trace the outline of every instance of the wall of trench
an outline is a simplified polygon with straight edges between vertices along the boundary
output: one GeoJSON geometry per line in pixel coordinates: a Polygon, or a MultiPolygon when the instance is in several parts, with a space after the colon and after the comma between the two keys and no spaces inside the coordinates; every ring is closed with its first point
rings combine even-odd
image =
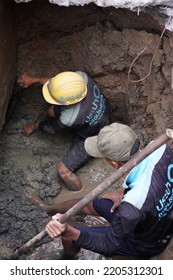
{"type": "MultiPolygon", "coordinates": [[[[0,108],[2,108],[0,118],[0,125],[2,129],[0,155],[0,189],[1,193],[0,218],[1,229],[0,236],[1,258],[11,254],[13,250],[21,245],[40,231],[49,219],[47,214],[30,203],[24,193],[25,189],[37,194],[47,202],[51,202],[53,197],[61,193],[61,187],[56,176],[56,164],[70,145],[73,134],[66,137],[59,135],[58,137],[45,135],[40,132],[28,138],[24,137],[21,132],[23,125],[42,117],[45,113],[46,105],[41,94],[41,88],[35,85],[25,90],[18,87],[15,83],[16,76],[24,72],[34,75],[43,76],[52,76],[62,71],[73,70],[83,70],[93,77],[110,101],[113,109],[114,120],[129,124],[136,132],[142,141],[143,146],[147,144],[154,138],[164,131],[168,127],[173,128],[172,69],[173,60],[172,41],[166,31],[161,39],[161,19],[157,21],[152,15],[142,13],[138,16],[134,13],[123,9],[101,8],[93,4],[82,7],[61,7],[51,4],[46,0],[31,1],[31,3],[17,4],[3,0],[0,5],[4,16],[0,17],[2,22],[0,32],[0,46],[2,58],[0,68],[1,73],[0,77],[0,108]]],[[[98,174],[103,173],[107,176],[110,171],[104,167],[104,163],[100,163],[97,168],[92,165],[86,165],[81,173],[90,174],[89,170],[95,168],[94,172],[98,174]]],[[[166,256],[171,259],[172,248],[166,256]]]]}

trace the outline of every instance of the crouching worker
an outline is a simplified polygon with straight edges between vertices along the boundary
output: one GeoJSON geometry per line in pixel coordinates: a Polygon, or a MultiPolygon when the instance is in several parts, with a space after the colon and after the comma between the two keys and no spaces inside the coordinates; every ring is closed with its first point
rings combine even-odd
{"type": "MultiPolygon", "coordinates": [[[[121,201],[117,202],[117,206],[112,213],[111,209],[114,203],[111,199],[101,198],[97,198],[82,209],[81,213],[92,215],[98,215],[104,217],[111,225],[103,227],[93,227],[81,226],[71,227],[68,223],[62,224],[57,221],[60,214],[55,215],[51,221],[46,225],[46,230],[50,237],[62,236],[65,253],[71,256],[81,248],[93,251],[108,256],[119,255],[130,256],[135,258],[146,259],[150,258],[154,255],[161,253],[165,249],[173,234],[173,154],[167,144],[163,145],[151,154],[131,170],[127,176],[123,185],[124,191],[121,201]]],[[[111,164],[117,168],[120,167],[134,155],[139,150],[139,141],[135,133],[128,126],[116,123],[114,123],[103,128],[97,136],[86,139],[85,146],[87,153],[94,157],[103,157],[111,164]]],[[[74,201],[64,204],[64,212],[76,202],[74,201]]],[[[56,211],[61,209],[58,205],[54,205],[56,211]]]]}
{"type": "Polygon", "coordinates": [[[86,153],[84,146],[84,142],[86,138],[98,134],[100,129],[112,122],[112,112],[111,107],[107,99],[101,92],[93,80],[85,73],[80,71],[74,72],[69,71],[67,72],[63,72],[52,78],[48,77],[34,77],[25,73],[18,78],[18,82],[27,87],[35,83],[43,84],[42,90],[44,99],[49,103],[52,104],[48,111],[48,119],[40,122],[27,124],[23,129],[24,135],[28,136],[36,130],[42,130],[50,133],[55,132],[59,133],[71,131],[75,132],[77,136],[71,148],[61,161],[57,164],[57,172],[59,176],[63,181],[67,188],[72,191],[77,191],[82,189],[82,183],[79,177],[74,173],[89,160],[90,155],[86,153]]]}

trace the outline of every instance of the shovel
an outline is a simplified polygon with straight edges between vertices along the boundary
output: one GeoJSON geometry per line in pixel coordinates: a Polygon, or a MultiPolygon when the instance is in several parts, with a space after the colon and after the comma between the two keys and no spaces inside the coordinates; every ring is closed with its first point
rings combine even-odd
{"type": "MultiPolygon", "coordinates": [[[[171,129],[166,129],[165,133],[164,133],[154,140],[141,151],[139,152],[120,168],[114,172],[94,189],[90,192],[83,198],[65,213],[63,214],[59,220],[61,223],[65,223],[70,218],[74,215],[76,214],[84,207],[95,198],[98,196],[105,190],[116,182],[145,158],[150,154],[153,152],[162,145],[168,142],[173,140],[173,130],[171,129]]],[[[34,237],[31,239],[26,243],[15,251],[8,259],[17,259],[20,255],[25,253],[38,242],[48,235],[44,229],[34,237]]]]}

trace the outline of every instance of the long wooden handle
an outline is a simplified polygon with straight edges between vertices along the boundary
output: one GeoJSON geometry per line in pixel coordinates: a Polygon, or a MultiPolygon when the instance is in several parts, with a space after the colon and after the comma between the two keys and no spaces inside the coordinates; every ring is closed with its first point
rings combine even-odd
{"type": "MultiPolygon", "coordinates": [[[[173,130],[169,129],[166,129],[166,132],[154,140],[141,151],[139,152],[120,168],[115,171],[112,175],[107,178],[94,189],[90,192],[83,198],[65,213],[61,216],[60,223],[64,223],[71,217],[76,214],[85,206],[110,186],[116,182],[145,158],[150,154],[153,152],[162,145],[173,139],[173,130]]],[[[25,253],[33,246],[39,241],[44,238],[47,234],[45,230],[43,230],[38,234],[18,249],[13,253],[11,257],[12,259],[16,259],[19,255],[25,253]]]]}

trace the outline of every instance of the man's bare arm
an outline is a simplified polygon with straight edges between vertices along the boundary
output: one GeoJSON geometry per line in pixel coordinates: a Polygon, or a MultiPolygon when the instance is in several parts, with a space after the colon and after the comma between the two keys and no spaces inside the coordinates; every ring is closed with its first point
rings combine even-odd
{"type": "Polygon", "coordinates": [[[28,87],[33,84],[37,83],[42,85],[51,79],[51,77],[36,77],[26,73],[24,73],[18,77],[17,82],[23,85],[23,87],[27,88],[28,87]]]}

